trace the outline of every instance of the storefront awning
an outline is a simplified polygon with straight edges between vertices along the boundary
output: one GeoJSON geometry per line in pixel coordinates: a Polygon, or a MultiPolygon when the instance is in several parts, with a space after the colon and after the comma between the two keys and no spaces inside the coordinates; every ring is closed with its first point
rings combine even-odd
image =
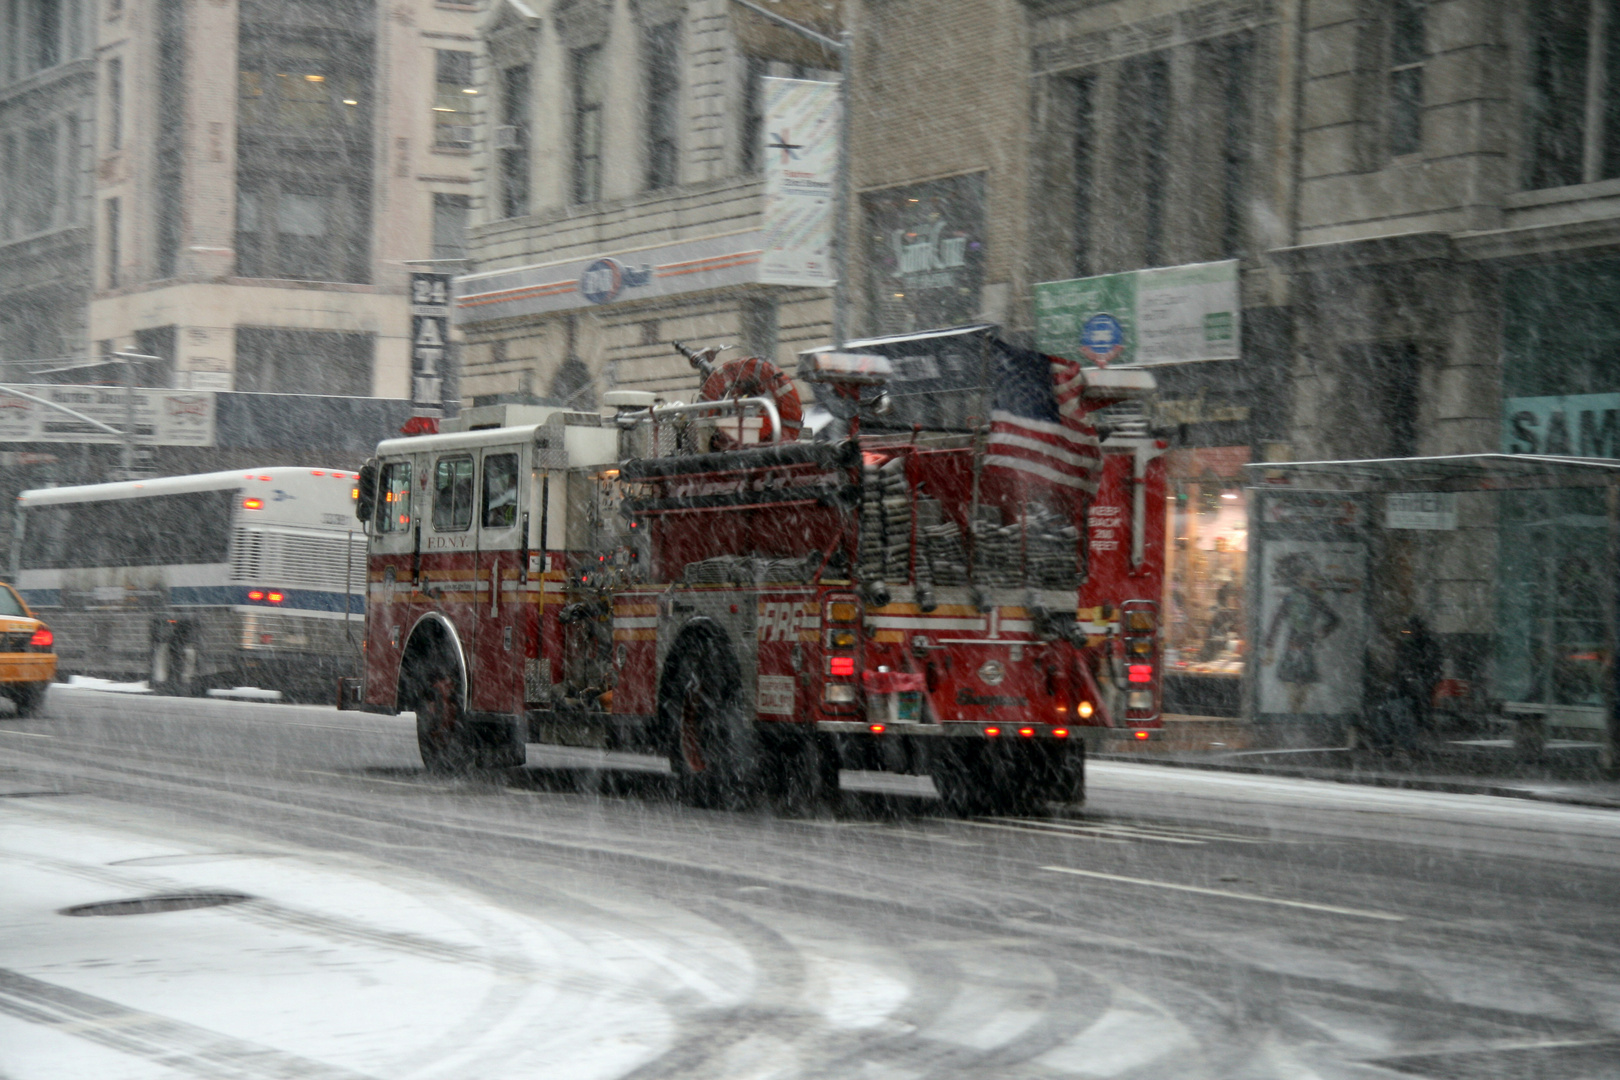
{"type": "Polygon", "coordinates": [[[1252,485],[1262,489],[1355,492],[1433,492],[1523,490],[1620,485],[1620,460],[1494,453],[1427,457],[1300,462],[1263,462],[1244,465],[1252,485]]]}

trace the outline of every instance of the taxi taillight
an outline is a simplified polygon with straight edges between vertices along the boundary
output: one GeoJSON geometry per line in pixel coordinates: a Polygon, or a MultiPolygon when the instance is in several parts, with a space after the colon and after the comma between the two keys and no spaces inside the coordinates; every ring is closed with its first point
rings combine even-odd
{"type": "Polygon", "coordinates": [[[30,648],[43,650],[51,648],[54,643],[54,635],[48,627],[40,626],[33,634],[30,639],[30,648]]]}

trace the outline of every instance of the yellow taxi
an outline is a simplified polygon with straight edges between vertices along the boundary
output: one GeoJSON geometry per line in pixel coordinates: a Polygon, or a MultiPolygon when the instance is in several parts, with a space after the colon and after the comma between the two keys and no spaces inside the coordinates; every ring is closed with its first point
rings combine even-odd
{"type": "Polygon", "coordinates": [[[13,701],[18,716],[30,716],[37,710],[56,671],[53,632],[42,622],[35,618],[17,593],[8,584],[0,583],[0,695],[13,701]]]}

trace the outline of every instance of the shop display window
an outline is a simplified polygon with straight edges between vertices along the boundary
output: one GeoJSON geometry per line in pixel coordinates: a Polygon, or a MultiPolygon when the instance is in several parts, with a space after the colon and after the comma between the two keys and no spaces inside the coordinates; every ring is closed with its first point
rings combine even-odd
{"type": "Polygon", "coordinates": [[[1245,577],[1248,541],[1247,495],[1243,487],[1242,465],[1250,459],[1247,446],[1174,451],[1168,467],[1167,552],[1163,609],[1167,614],[1166,655],[1167,674],[1192,674],[1241,679],[1248,633],[1245,605],[1245,577]]]}

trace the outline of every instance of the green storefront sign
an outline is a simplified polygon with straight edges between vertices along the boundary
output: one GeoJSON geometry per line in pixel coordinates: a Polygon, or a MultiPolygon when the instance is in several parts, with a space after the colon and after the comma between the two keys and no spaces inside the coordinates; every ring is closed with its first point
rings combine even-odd
{"type": "Polygon", "coordinates": [[[1502,448],[1508,453],[1607,458],[1620,458],[1620,393],[1518,397],[1503,399],[1502,448]]]}
{"type": "Polygon", "coordinates": [[[1144,365],[1238,358],[1241,336],[1237,260],[1159,268],[1037,284],[1034,288],[1037,347],[1045,352],[1099,365],[1122,364],[1144,365]]]}

